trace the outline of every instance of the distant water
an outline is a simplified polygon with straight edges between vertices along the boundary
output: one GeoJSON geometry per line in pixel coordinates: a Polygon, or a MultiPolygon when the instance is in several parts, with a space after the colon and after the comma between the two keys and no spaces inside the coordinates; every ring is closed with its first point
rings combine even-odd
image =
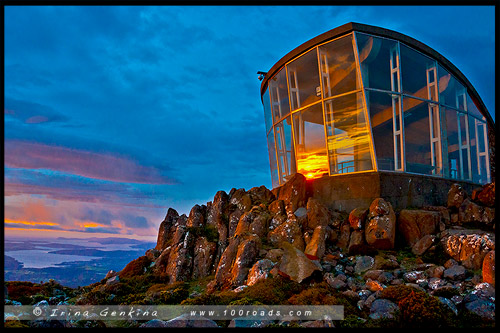
{"type": "Polygon", "coordinates": [[[32,246],[25,249],[17,249],[10,251],[6,249],[5,255],[8,255],[24,265],[24,268],[40,268],[63,267],[59,264],[80,261],[91,261],[96,259],[100,259],[103,257],[94,256],[71,254],[67,254],[49,253],[53,251],[82,247],[82,252],[85,252],[85,249],[95,249],[103,251],[130,251],[135,249],[131,246],[138,244],[132,240],[130,243],[119,242],[114,244],[112,241],[97,241],[94,239],[71,239],[60,238],[51,240],[32,239],[23,241],[9,240],[7,242],[18,244],[28,243],[32,246]]]}
{"type": "Polygon", "coordinates": [[[96,259],[100,259],[100,257],[84,256],[73,255],[59,254],[49,253],[49,252],[57,249],[51,247],[48,251],[46,247],[45,249],[33,250],[25,250],[11,251],[4,253],[11,257],[24,264],[24,268],[40,268],[61,267],[65,266],[57,265],[65,262],[88,261],[96,259]]]}

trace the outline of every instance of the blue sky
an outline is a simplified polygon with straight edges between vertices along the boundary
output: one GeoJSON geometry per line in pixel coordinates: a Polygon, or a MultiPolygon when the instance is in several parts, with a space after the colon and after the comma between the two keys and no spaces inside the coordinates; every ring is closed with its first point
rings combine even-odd
{"type": "Polygon", "coordinates": [[[192,205],[210,202],[218,190],[229,192],[231,188],[271,187],[265,129],[257,71],[266,71],[283,56],[297,46],[322,33],[349,22],[357,22],[392,29],[413,37],[438,51],[458,67],[475,87],[493,116],[495,103],[494,7],[478,6],[384,7],[318,6],[186,6],[138,7],[6,6],[5,11],[5,47],[4,52],[5,86],[4,114],[5,128],[5,223],[7,235],[28,234],[50,236],[80,236],[104,234],[154,239],[169,206],[187,215],[192,205]]]}

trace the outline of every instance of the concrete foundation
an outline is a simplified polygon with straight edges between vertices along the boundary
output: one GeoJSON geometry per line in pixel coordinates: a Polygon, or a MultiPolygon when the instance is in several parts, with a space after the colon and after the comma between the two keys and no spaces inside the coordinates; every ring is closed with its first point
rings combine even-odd
{"type": "Polygon", "coordinates": [[[374,199],[380,197],[389,201],[395,210],[414,207],[416,208],[428,205],[437,206],[446,205],[448,192],[453,183],[459,183],[470,194],[474,188],[481,186],[473,183],[421,175],[391,172],[366,172],[368,173],[349,174],[326,177],[307,181],[307,194],[318,200],[331,209],[348,212],[357,207],[368,207],[374,199]]]}

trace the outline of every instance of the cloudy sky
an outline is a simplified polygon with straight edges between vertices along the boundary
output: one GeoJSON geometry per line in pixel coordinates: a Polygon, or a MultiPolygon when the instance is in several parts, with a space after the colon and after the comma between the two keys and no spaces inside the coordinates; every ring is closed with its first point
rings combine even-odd
{"type": "Polygon", "coordinates": [[[494,117],[495,96],[494,57],[494,7],[381,7],[247,6],[125,7],[11,7],[5,8],[5,35],[4,62],[5,74],[4,127],[5,230],[7,237],[16,235],[77,237],[111,235],[155,239],[158,227],[170,206],[187,215],[192,205],[210,202],[218,190],[271,186],[264,120],[256,71],[266,71],[284,55],[300,44],[326,31],[352,21],[396,30],[419,40],[438,51],[458,67],[473,84],[494,117]]]}

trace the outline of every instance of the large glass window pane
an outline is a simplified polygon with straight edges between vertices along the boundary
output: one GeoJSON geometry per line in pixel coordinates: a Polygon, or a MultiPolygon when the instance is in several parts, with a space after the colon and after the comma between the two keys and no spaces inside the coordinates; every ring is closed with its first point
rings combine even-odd
{"type": "Polygon", "coordinates": [[[482,113],[481,113],[476,105],[468,93],[467,94],[467,111],[469,114],[474,116],[478,118],[483,121],[487,121],[486,120],[482,113]]]}
{"type": "Polygon", "coordinates": [[[370,144],[370,135],[365,117],[362,94],[360,93],[354,93],[324,101],[327,136],[327,143],[330,167],[331,174],[338,174],[350,172],[364,171],[373,169],[371,157],[370,144]]]}
{"type": "Polygon", "coordinates": [[[490,181],[489,168],[489,154],[488,150],[487,133],[487,127],[485,122],[480,121],[476,119],[475,122],[475,128],[477,143],[478,175],[479,182],[484,184],[490,181]]]}
{"type": "Polygon", "coordinates": [[[268,133],[272,126],[272,115],[270,102],[269,91],[267,88],[265,92],[263,95],[263,101],[264,113],[265,119],[266,133],[268,133]]]}
{"type": "Polygon", "coordinates": [[[467,133],[467,114],[451,109],[445,109],[446,128],[448,144],[448,161],[449,177],[455,179],[468,180],[470,176],[469,159],[469,137],[467,133]]]}
{"type": "Polygon", "coordinates": [[[361,73],[363,84],[365,88],[374,88],[378,89],[399,91],[397,85],[392,89],[393,81],[398,81],[393,78],[393,75],[398,75],[397,71],[399,60],[398,61],[397,42],[364,34],[356,33],[356,39],[358,48],[361,73]]]}
{"type": "Polygon", "coordinates": [[[297,172],[302,174],[309,179],[318,178],[324,175],[328,175],[328,158],[325,143],[325,132],[322,105],[319,103],[293,114],[293,119],[296,153],[297,172]]]}
{"type": "Polygon", "coordinates": [[[292,138],[291,117],[289,116],[282,121],[276,124],[274,128],[275,129],[276,145],[277,153],[280,184],[284,183],[288,178],[292,174],[296,173],[295,162],[295,157],[292,138]]]}
{"type": "Polygon", "coordinates": [[[403,154],[402,147],[403,147],[401,126],[400,103],[400,99],[399,95],[371,91],[367,91],[366,94],[367,103],[370,117],[378,169],[383,170],[397,170],[401,171],[403,162],[402,159],[403,154]]]}
{"type": "Polygon", "coordinates": [[[286,73],[285,69],[281,69],[272,79],[269,80],[269,89],[271,97],[271,105],[273,117],[273,122],[275,122],[283,117],[288,114],[289,114],[290,110],[288,95],[286,73]]]}
{"type": "Polygon", "coordinates": [[[360,85],[356,69],[356,65],[352,41],[352,34],[319,47],[320,68],[323,86],[323,96],[326,98],[334,96],[359,89],[360,85]]]}
{"type": "Polygon", "coordinates": [[[276,154],[275,143],[274,134],[272,130],[271,131],[267,136],[268,149],[271,173],[272,187],[274,188],[278,186],[279,185],[278,164],[277,166],[276,154]]]}
{"type": "Polygon", "coordinates": [[[420,53],[400,43],[401,65],[401,69],[403,93],[424,99],[438,101],[437,86],[437,75],[436,62],[420,53]]]}
{"type": "Polygon", "coordinates": [[[404,121],[405,154],[406,160],[406,172],[433,175],[437,175],[442,173],[441,159],[434,155],[440,152],[439,141],[433,141],[432,130],[432,104],[417,99],[404,97],[403,99],[404,121]]]}
{"type": "Polygon", "coordinates": [[[457,108],[465,111],[467,103],[466,98],[466,90],[464,86],[454,77],[440,65],[438,65],[438,73],[439,81],[438,79],[439,91],[439,99],[440,103],[449,106],[457,108]]]}
{"type": "Polygon", "coordinates": [[[321,90],[319,76],[318,61],[316,49],[314,49],[301,56],[287,65],[289,89],[291,107],[291,111],[301,107],[306,106],[320,100],[321,96],[321,90]]]}
{"type": "Polygon", "coordinates": [[[469,127],[469,137],[470,147],[471,167],[472,181],[476,183],[480,183],[480,179],[478,169],[478,152],[477,148],[476,127],[476,119],[468,115],[469,127]]]}

